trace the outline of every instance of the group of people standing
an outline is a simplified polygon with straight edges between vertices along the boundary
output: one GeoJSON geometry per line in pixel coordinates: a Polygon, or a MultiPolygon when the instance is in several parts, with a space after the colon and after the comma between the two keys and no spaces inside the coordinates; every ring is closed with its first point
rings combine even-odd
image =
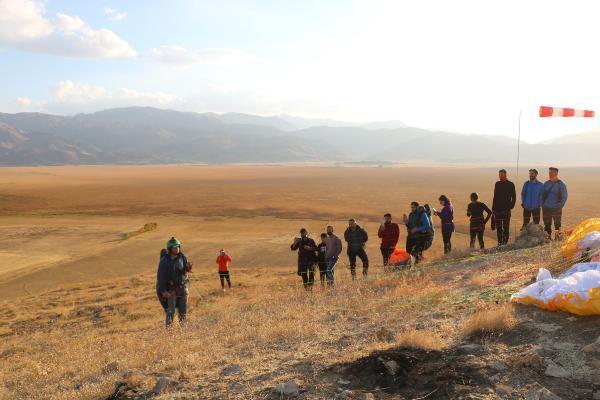
{"type": "MultiPolygon", "coordinates": [[[[549,170],[549,178],[544,184],[538,180],[538,170],[529,169],[529,178],[523,185],[521,192],[521,206],[523,210],[523,228],[532,221],[538,225],[543,218],[544,228],[551,239],[561,240],[562,211],[568,198],[567,185],[558,178],[558,169],[552,166],[549,170]]],[[[469,221],[470,247],[474,248],[477,241],[481,249],[485,248],[484,234],[487,224],[491,219],[491,229],[497,232],[498,246],[503,246],[509,243],[512,212],[517,202],[516,186],[508,178],[507,171],[502,169],[498,172],[499,178],[495,185],[491,209],[480,200],[478,193],[471,193],[467,211],[469,221]]],[[[452,235],[455,230],[453,205],[447,195],[442,195],[437,199],[442,207],[439,211],[426,204],[421,206],[417,201],[411,203],[411,212],[401,218],[407,230],[406,250],[419,264],[423,259],[423,253],[431,247],[435,232],[432,216],[437,216],[440,221],[444,249],[444,253],[452,252],[452,235]]],[[[327,226],[327,232],[320,235],[320,243],[316,244],[304,227],[300,231],[300,237],[296,237],[291,245],[291,251],[298,251],[298,275],[302,277],[305,288],[313,287],[315,278],[315,265],[318,265],[321,284],[334,285],[334,270],[342,250],[342,241],[335,235],[333,226],[327,226]]],[[[356,267],[357,259],[362,260],[363,276],[368,275],[369,261],[365,248],[368,237],[366,230],[359,226],[355,219],[350,219],[348,226],[344,233],[352,278],[356,280],[356,267]]],[[[386,213],[383,221],[378,230],[378,236],[381,240],[381,252],[384,266],[388,265],[389,258],[395,249],[400,238],[400,226],[393,221],[391,213],[386,213]]]]}

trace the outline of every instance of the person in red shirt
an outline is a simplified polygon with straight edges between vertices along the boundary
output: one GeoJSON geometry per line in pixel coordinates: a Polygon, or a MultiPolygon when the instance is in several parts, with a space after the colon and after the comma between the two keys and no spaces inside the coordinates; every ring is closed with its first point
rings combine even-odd
{"type": "Polygon", "coordinates": [[[218,271],[221,285],[223,290],[225,289],[225,279],[227,282],[228,288],[231,289],[231,284],[229,270],[229,266],[232,260],[232,258],[221,248],[218,258],[217,256],[216,262],[218,265],[218,271]]]}
{"type": "Polygon", "coordinates": [[[378,233],[379,238],[381,238],[381,251],[383,258],[383,265],[387,266],[390,255],[392,254],[397,244],[399,239],[400,231],[399,227],[397,223],[392,222],[392,217],[390,213],[386,213],[384,216],[384,221],[379,228],[378,233]]]}

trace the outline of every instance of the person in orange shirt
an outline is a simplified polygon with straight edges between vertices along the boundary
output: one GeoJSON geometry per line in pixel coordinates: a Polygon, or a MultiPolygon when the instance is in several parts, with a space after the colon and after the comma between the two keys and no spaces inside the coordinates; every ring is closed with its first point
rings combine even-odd
{"type": "Polygon", "coordinates": [[[229,270],[229,266],[232,260],[232,258],[221,248],[219,255],[216,260],[216,262],[218,265],[218,271],[221,285],[223,290],[225,289],[225,279],[227,282],[229,290],[231,288],[231,284],[229,270]]]}

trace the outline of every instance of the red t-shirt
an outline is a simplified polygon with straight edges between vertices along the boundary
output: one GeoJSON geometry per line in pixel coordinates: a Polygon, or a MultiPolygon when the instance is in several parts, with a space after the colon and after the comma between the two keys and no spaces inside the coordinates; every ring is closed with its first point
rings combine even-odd
{"type": "Polygon", "coordinates": [[[216,264],[217,263],[219,268],[219,272],[227,272],[231,261],[232,261],[232,258],[228,255],[223,256],[219,255],[216,260],[216,264]]]}

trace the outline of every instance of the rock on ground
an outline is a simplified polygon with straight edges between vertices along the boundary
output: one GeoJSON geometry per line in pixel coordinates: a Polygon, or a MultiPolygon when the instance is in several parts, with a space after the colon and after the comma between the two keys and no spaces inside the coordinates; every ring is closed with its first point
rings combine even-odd
{"type": "Polygon", "coordinates": [[[290,396],[295,397],[299,396],[300,392],[300,390],[299,386],[295,381],[291,380],[284,383],[279,384],[276,389],[276,392],[281,395],[286,396],[290,396]]]}

